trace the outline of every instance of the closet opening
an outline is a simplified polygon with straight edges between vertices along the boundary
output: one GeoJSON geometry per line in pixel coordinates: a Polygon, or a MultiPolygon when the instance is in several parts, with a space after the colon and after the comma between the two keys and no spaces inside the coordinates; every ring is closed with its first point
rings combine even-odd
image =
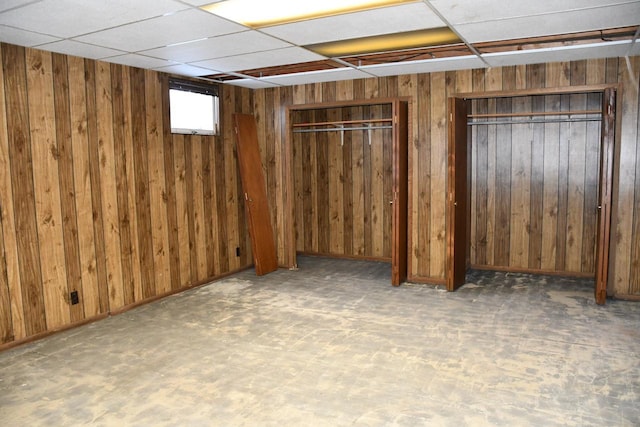
{"type": "Polygon", "coordinates": [[[399,98],[379,99],[311,104],[289,106],[287,110],[288,137],[286,142],[287,170],[286,224],[287,236],[287,257],[289,265],[296,266],[296,254],[385,261],[391,264],[391,283],[397,286],[405,280],[407,272],[408,102],[399,98]]]}
{"type": "Polygon", "coordinates": [[[615,134],[615,108],[617,86],[585,86],[524,91],[460,94],[449,99],[449,120],[447,203],[447,289],[453,291],[465,282],[467,268],[559,275],[594,278],[596,303],[603,304],[606,299],[608,269],[615,134]]]}

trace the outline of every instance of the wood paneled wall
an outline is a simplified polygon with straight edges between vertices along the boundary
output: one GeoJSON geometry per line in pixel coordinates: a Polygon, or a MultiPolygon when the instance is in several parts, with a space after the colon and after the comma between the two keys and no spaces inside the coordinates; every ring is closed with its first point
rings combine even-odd
{"type": "MultiPolygon", "coordinates": [[[[617,58],[408,75],[257,90],[254,97],[259,126],[265,127],[265,134],[274,136],[272,148],[264,148],[277,156],[268,166],[276,181],[271,197],[272,211],[277,227],[279,262],[286,264],[286,233],[283,228],[284,200],[289,197],[284,184],[288,178],[283,172],[285,158],[282,152],[287,130],[282,127],[282,115],[287,105],[339,100],[369,99],[377,97],[404,96],[411,98],[410,115],[410,208],[409,217],[411,242],[409,268],[410,281],[443,283],[445,268],[446,139],[447,135],[446,99],[457,93],[493,91],[600,84],[621,84],[618,116],[620,123],[614,205],[610,292],[619,295],[640,295],[640,172],[640,149],[638,130],[639,100],[637,86],[640,70],[640,58],[635,57],[630,60],[633,76],[630,75],[624,59],[617,58]],[[275,117],[280,130],[275,129],[267,117],[275,117]]],[[[594,173],[588,170],[594,162],[594,158],[564,139],[563,156],[557,159],[558,179],[566,180],[567,191],[583,191],[585,197],[558,201],[558,209],[564,212],[551,219],[552,210],[543,211],[543,222],[528,220],[532,238],[523,239],[511,248],[511,235],[499,237],[509,241],[508,261],[523,265],[583,272],[592,270],[591,241],[580,237],[592,226],[585,199],[594,195],[589,189],[594,173]],[[567,246],[580,250],[568,254],[567,246]],[[562,222],[577,219],[575,225],[562,222]],[[555,226],[555,232],[543,230],[555,226]]],[[[544,151],[534,150],[535,165],[520,158],[517,147],[508,154],[511,164],[520,165],[517,169],[509,168],[509,176],[528,184],[528,195],[510,192],[504,199],[509,204],[508,221],[511,228],[512,209],[523,230],[527,228],[524,206],[532,196],[549,202],[553,195],[546,193],[538,178],[540,167],[556,168],[553,164],[539,163],[544,151]]],[[[474,257],[480,256],[496,265],[495,236],[491,253],[479,254],[477,244],[474,257]]],[[[506,174],[507,169],[486,169],[488,182],[495,182],[495,173],[506,174]]],[[[596,130],[579,130],[576,125],[571,132],[592,133],[596,130]]],[[[358,247],[358,243],[352,240],[345,247],[358,247]]],[[[506,254],[500,254],[500,262],[507,262],[506,254]]],[[[338,221],[336,233],[345,226],[338,221]]],[[[523,138],[529,138],[529,130],[525,128],[524,133],[523,138]]],[[[506,156],[505,151],[496,152],[495,156],[506,156]]],[[[579,102],[594,102],[588,98],[579,102]]]]}
{"type": "Polygon", "coordinates": [[[0,43],[0,220],[0,345],[23,339],[111,313],[141,302],[188,287],[251,264],[251,257],[240,191],[230,111],[252,112],[252,93],[247,89],[225,87],[222,93],[222,137],[171,135],[168,120],[168,76],[160,73],[0,43]],[[80,304],[70,305],[70,292],[77,290],[80,304]]]}
{"type": "MultiPolygon", "coordinates": [[[[309,160],[308,176],[303,163],[285,164],[286,105],[399,96],[410,98],[410,246],[409,276],[412,281],[443,283],[445,266],[446,97],[459,93],[609,83],[620,83],[610,280],[610,293],[622,296],[640,296],[640,212],[639,57],[630,58],[630,69],[621,58],[408,75],[314,84],[252,91],[225,85],[222,94],[222,136],[214,137],[171,135],[168,126],[167,76],[160,73],[8,45],[0,45],[0,346],[95,318],[249,265],[251,258],[235,154],[231,112],[253,113],[256,117],[280,264],[287,265],[286,214],[287,180],[298,180],[297,189],[316,191],[314,199],[302,194],[302,211],[296,210],[296,222],[305,226],[308,217],[319,218],[330,226],[310,239],[312,248],[323,239],[331,254],[385,253],[386,214],[374,224],[365,195],[381,181],[364,172],[367,154],[374,169],[385,163],[385,151],[362,150],[362,176],[358,165],[360,136],[352,135],[350,152],[327,144],[326,163],[319,164],[317,140],[315,164],[303,149],[295,155],[309,160]],[[321,181],[314,182],[320,169],[326,169],[328,206],[317,207],[321,181]],[[77,290],[81,303],[71,306],[68,294],[77,290]]],[[[590,213],[594,144],[578,145],[570,141],[598,131],[571,125],[572,129],[552,128],[559,136],[557,161],[546,161],[552,150],[531,150],[531,162],[519,157],[520,147],[511,146],[510,168],[502,169],[502,139],[487,132],[486,200],[490,207],[497,203],[499,188],[489,188],[499,174],[521,183],[529,192],[507,192],[510,264],[585,272],[592,271],[591,240],[582,238],[593,225],[590,213]],[[566,198],[545,191],[547,167],[568,190],[566,198]],[[529,237],[513,244],[513,229],[529,230],[529,237]],[[583,193],[584,197],[570,198],[571,192],[583,193]],[[540,208],[543,215],[526,215],[540,208]],[[530,203],[541,198],[544,204],[530,203]]],[[[497,220],[487,211],[487,219],[474,222],[476,236],[494,229],[493,245],[474,245],[474,260],[495,264],[507,261],[506,254],[499,254],[497,220]]],[[[475,206],[484,204],[483,149],[476,152],[475,206]]],[[[511,129],[507,140],[537,140],[542,129],[511,129]]],[[[302,247],[308,243],[307,231],[300,232],[296,241],[302,247]]]]}
{"type": "MultiPolygon", "coordinates": [[[[296,250],[300,252],[383,259],[391,259],[391,232],[392,212],[390,202],[392,198],[392,129],[376,129],[371,131],[365,130],[293,133],[292,147],[293,154],[296,250]]],[[[333,121],[392,118],[391,104],[382,105],[298,111],[292,112],[292,123],[307,123],[333,121]]],[[[390,123],[373,123],[379,126],[390,123]]],[[[310,128],[299,128],[304,131],[310,128]]]]}
{"type": "MultiPolygon", "coordinates": [[[[592,277],[595,273],[595,246],[598,198],[598,179],[601,133],[601,121],[569,122],[553,122],[554,119],[600,118],[597,114],[568,116],[538,116],[535,120],[546,119],[548,123],[477,125],[471,126],[472,165],[470,261],[472,265],[504,267],[514,269],[581,274],[592,277]]],[[[472,101],[472,114],[502,114],[534,112],[583,111],[600,111],[602,107],[602,94],[587,94],[481,99],[472,101]]],[[[520,121],[528,117],[507,118],[487,120],[520,121]]],[[[536,72],[535,77],[539,79],[541,74],[536,72]]]]}

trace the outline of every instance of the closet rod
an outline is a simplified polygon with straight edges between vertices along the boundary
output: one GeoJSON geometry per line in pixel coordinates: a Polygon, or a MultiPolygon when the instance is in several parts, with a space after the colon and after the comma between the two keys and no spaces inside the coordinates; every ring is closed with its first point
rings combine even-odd
{"type": "Polygon", "coordinates": [[[555,111],[533,112],[525,112],[503,113],[484,113],[468,114],[467,117],[470,118],[501,118],[505,117],[546,116],[560,116],[583,115],[589,115],[594,114],[603,115],[601,110],[571,110],[569,111],[555,111]]]}
{"type": "Polygon", "coordinates": [[[468,126],[479,125],[502,125],[525,124],[540,124],[555,123],[576,122],[580,122],[595,121],[599,122],[603,119],[599,118],[568,118],[566,119],[562,119],[526,120],[505,120],[483,121],[468,121],[467,124],[468,126]]]}
{"type": "Polygon", "coordinates": [[[386,122],[392,122],[392,118],[383,118],[379,119],[366,119],[350,120],[334,121],[318,122],[296,123],[292,124],[292,127],[306,127],[319,126],[334,125],[357,124],[375,123],[386,122]]]}
{"type": "Polygon", "coordinates": [[[363,130],[391,129],[394,127],[389,125],[387,126],[374,126],[352,127],[337,127],[333,128],[313,129],[294,129],[292,133],[304,133],[327,132],[338,132],[342,131],[363,130]]]}

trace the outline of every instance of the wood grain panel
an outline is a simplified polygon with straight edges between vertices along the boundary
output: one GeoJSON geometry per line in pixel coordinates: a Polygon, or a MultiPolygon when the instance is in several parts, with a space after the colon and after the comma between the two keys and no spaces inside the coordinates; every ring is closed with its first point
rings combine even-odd
{"type": "Polygon", "coordinates": [[[413,146],[415,162],[409,165],[412,169],[415,182],[417,195],[413,196],[415,204],[410,218],[415,222],[412,256],[415,260],[412,264],[415,268],[409,276],[424,277],[429,277],[431,230],[430,218],[431,214],[431,120],[431,79],[429,75],[419,75],[418,80],[417,91],[417,117],[416,126],[418,134],[413,146]],[[417,211],[417,216],[412,214],[417,211]]]}
{"type": "Polygon", "coordinates": [[[117,187],[115,169],[115,159],[113,125],[113,108],[111,88],[111,77],[109,64],[104,63],[96,63],[96,101],[98,149],[100,182],[102,193],[101,200],[102,204],[103,226],[105,254],[109,307],[120,307],[124,305],[124,301],[122,277],[121,250],[118,210],[117,187]]]}
{"type": "MultiPolygon", "coordinates": [[[[248,264],[247,234],[237,197],[237,166],[232,140],[225,139],[224,123],[221,137],[171,135],[168,123],[168,75],[59,54],[1,44],[2,67],[0,71],[0,263],[0,347],[130,306],[210,279],[248,264]],[[205,213],[197,209],[205,199],[209,201],[207,216],[211,233],[195,235],[196,228],[201,232],[205,213]],[[198,272],[191,260],[209,262],[212,267],[198,272]],[[78,291],[79,304],[70,305],[70,291],[78,291]],[[235,257],[235,246],[241,247],[241,256],[235,257]],[[206,191],[201,177],[208,176],[206,191]]],[[[222,99],[222,111],[231,111],[237,106],[251,112],[253,95],[248,89],[236,88],[229,90],[233,97],[222,99]]]]}
{"type": "MultiPolygon", "coordinates": [[[[35,51],[0,43],[2,61],[0,101],[0,191],[1,233],[12,327],[4,326],[0,346],[48,331],[47,313],[64,327],[83,317],[87,319],[140,302],[168,290],[176,290],[208,279],[207,258],[216,244],[215,275],[249,265],[251,258],[233,140],[228,124],[232,113],[263,111],[267,153],[265,171],[275,188],[270,207],[276,226],[279,263],[287,252],[282,205],[287,197],[282,146],[286,133],[283,114],[286,105],[320,102],[332,99],[367,99],[390,93],[410,97],[410,234],[411,238],[409,275],[414,281],[444,283],[444,236],[446,140],[440,122],[446,123],[444,99],[460,90],[509,90],[520,86],[549,88],[582,84],[623,83],[618,108],[620,119],[613,208],[610,294],[640,295],[639,201],[638,96],[634,83],[640,76],[640,58],[630,57],[631,75],[624,58],[618,58],[369,79],[261,90],[224,86],[221,99],[221,135],[217,137],[170,135],[166,127],[168,115],[163,85],[167,76],[123,66],[101,65],[97,61],[35,51]],[[38,219],[45,205],[58,212],[53,244],[40,241],[38,219]],[[209,144],[209,195],[204,195],[202,144],[209,144]],[[32,134],[55,143],[56,156],[35,150],[32,134]],[[162,223],[164,256],[158,258],[153,240],[154,224],[162,223]],[[211,234],[202,233],[204,197],[210,197],[211,234]],[[42,272],[54,278],[57,297],[45,297],[42,272]],[[69,290],[80,286],[81,304],[71,308],[66,298],[69,290]],[[52,195],[36,195],[36,189],[46,185],[45,175],[55,186],[52,195]],[[37,76],[31,68],[42,57],[46,73],[37,76]],[[121,263],[121,285],[116,285],[111,272],[121,263]],[[167,279],[156,288],[156,263],[167,279]],[[164,184],[154,189],[149,184],[151,175],[164,184]],[[66,273],[68,280],[52,275],[54,268],[66,273]],[[152,197],[162,201],[152,208],[151,192],[163,188],[152,197]],[[43,254],[50,252],[56,262],[43,261],[43,254]],[[156,121],[158,135],[147,120],[156,121]],[[206,240],[217,233],[218,243],[206,240]],[[115,245],[110,237],[117,235],[121,240],[115,245]],[[103,160],[108,164],[113,173],[104,169],[103,160]],[[156,112],[147,111],[155,102],[156,112]],[[198,272],[201,258],[205,267],[198,272]]],[[[571,264],[583,273],[592,269],[591,249],[593,188],[594,143],[600,130],[588,122],[583,128],[571,128],[566,124],[547,124],[526,133],[535,145],[542,139],[543,151],[532,151],[529,182],[529,224],[528,241],[517,241],[528,251],[527,268],[563,271],[571,264]],[[571,182],[585,193],[582,202],[564,197],[571,182]],[[584,135],[586,147],[572,146],[571,140],[584,135]],[[584,156],[581,166],[574,162],[573,155],[584,156]],[[572,226],[573,245],[565,233],[572,226]],[[581,180],[573,171],[584,170],[581,180]]],[[[319,190],[327,187],[329,158],[342,174],[342,251],[366,257],[381,238],[373,223],[372,194],[379,189],[373,181],[372,156],[366,132],[352,133],[350,152],[331,158],[317,137],[302,154],[310,169],[303,177],[303,191],[313,203],[303,200],[304,246],[317,253],[324,240],[328,249],[333,241],[318,230],[329,230],[329,204],[319,190]]],[[[475,169],[474,176],[486,183],[485,194],[476,193],[474,207],[486,206],[481,223],[486,225],[486,264],[497,265],[505,258],[501,219],[511,220],[511,211],[501,206],[499,181],[512,176],[512,166],[502,171],[502,131],[497,125],[486,129],[486,149],[478,147],[477,156],[486,156],[486,175],[475,169]]],[[[572,97],[565,95],[532,102],[532,108],[570,108],[572,97]]],[[[372,109],[344,112],[348,117],[369,116],[372,109]]],[[[495,112],[500,106],[497,100],[488,100],[486,111],[495,112]]],[[[587,108],[600,101],[587,95],[587,108]]],[[[480,244],[475,242],[475,258],[481,259],[480,244]]]]}
{"type": "Polygon", "coordinates": [[[200,144],[200,136],[193,135],[188,137],[190,145],[193,187],[192,199],[193,201],[193,218],[195,237],[194,244],[196,249],[197,269],[196,280],[199,281],[206,277],[207,271],[206,249],[205,218],[204,207],[205,209],[204,194],[204,171],[202,157],[202,150],[200,144]]]}
{"type": "MultiPolygon", "coordinates": [[[[499,178],[498,195],[511,192],[510,202],[503,203],[503,211],[497,210],[496,218],[506,219],[506,209],[510,210],[510,220],[508,227],[496,228],[493,232],[499,240],[508,238],[509,259],[502,258],[503,266],[524,270],[528,269],[592,275],[594,271],[596,210],[583,208],[593,204],[598,192],[596,178],[586,176],[586,164],[592,165],[590,170],[598,170],[599,122],[573,122],[570,127],[568,123],[493,125],[487,127],[498,127],[513,128],[510,133],[503,133],[499,140],[503,146],[499,151],[512,151],[512,155],[504,159],[497,158],[495,176],[499,178]],[[556,256],[555,250],[559,241],[561,249],[556,256]],[[587,132],[589,126],[595,128],[587,132]]],[[[585,110],[587,96],[570,95],[566,96],[548,95],[517,98],[507,107],[508,100],[497,100],[498,105],[505,104],[497,111],[529,111],[533,110],[551,112],[569,108],[585,110]]],[[[476,204],[472,214],[478,224],[485,214],[480,211],[485,206],[476,204]]],[[[482,262],[477,251],[472,264],[488,266],[492,265],[488,260],[482,262]]],[[[474,112],[484,111],[485,100],[474,101],[474,112]]],[[[474,183],[474,190],[483,193],[484,179],[474,183]]],[[[508,251],[498,248],[503,244],[496,244],[496,254],[505,257],[508,251]]],[[[592,103],[600,103],[601,96],[594,93],[592,103]]],[[[477,231],[485,226],[476,225],[475,240],[480,238],[477,231]]],[[[477,240],[476,244],[479,248],[483,244],[477,240]]],[[[479,129],[475,137],[483,134],[479,129]]],[[[482,145],[482,139],[474,142],[482,145]]]]}
{"type": "MultiPolygon", "coordinates": [[[[510,205],[509,261],[508,266],[528,267],[528,254],[530,235],[530,203],[531,199],[530,192],[531,178],[532,126],[528,124],[511,126],[511,138],[502,141],[511,144],[511,161],[510,178],[504,183],[510,187],[510,198],[502,202],[510,205]]],[[[531,111],[531,103],[529,98],[520,97],[513,100],[512,111],[517,112],[531,111]]]]}
{"type": "MultiPolygon", "coordinates": [[[[129,305],[136,301],[135,291],[133,257],[132,228],[129,218],[129,194],[128,169],[132,168],[127,162],[127,155],[125,134],[127,130],[125,116],[125,107],[122,66],[111,64],[111,84],[113,119],[114,160],[117,202],[118,210],[118,223],[120,242],[120,259],[122,271],[122,283],[123,305],[129,305]]],[[[131,138],[127,141],[131,144],[131,138]]]]}
{"type": "MultiPolygon", "coordinates": [[[[296,213],[297,250],[308,253],[356,256],[390,259],[391,249],[389,242],[391,229],[391,206],[388,202],[392,199],[391,150],[390,144],[392,136],[389,130],[345,130],[344,135],[339,131],[293,133],[293,182],[296,210],[303,210],[296,213]],[[380,228],[379,234],[374,241],[376,227],[380,228]]],[[[292,122],[297,123],[368,119],[392,116],[390,106],[366,106],[296,111],[292,112],[292,122]]],[[[358,90],[365,90],[361,84],[358,90]]]]}
{"type": "MultiPolygon", "coordinates": [[[[170,280],[171,278],[169,252],[167,209],[167,199],[164,154],[163,131],[162,97],[157,73],[153,73],[147,70],[145,74],[145,87],[147,142],[148,149],[149,181],[151,212],[151,221],[152,229],[151,236],[153,247],[155,282],[155,293],[160,294],[168,292],[171,288],[170,280]]],[[[202,278],[209,277],[205,269],[202,278]]]]}
{"type": "MultiPolygon", "coordinates": [[[[202,160],[202,180],[203,206],[202,214],[203,242],[214,242],[214,230],[215,226],[213,212],[214,207],[213,202],[215,198],[215,190],[212,186],[212,180],[211,176],[213,172],[211,164],[214,160],[210,151],[210,144],[206,143],[197,145],[200,152],[200,157],[202,160]]],[[[215,271],[215,267],[217,251],[217,245],[206,245],[205,250],[204,257],[206,265],[206,272],[204,277],[209,277],[213,275],[215,271]]]]}
{"type": "MultiPolygon", "coordinates": [[[[172,291],[179,289],[183,286],[180,273],[180,259],[178,235],[177,231],[178,227],[175,178],[173,145],[170,122],[166,117],[166,111],[170,110],[169,87],[168,77],[165,75],[158,75],[158,84],[160,91],[161,106],[159,115],[162,121],[162,135],[164,159],[165,189],[166,208],[167,224],[167,236],[170,278],[169,281],[169,286],[172,291]]],[[[213,214],[213,218],[217,223],[217,216],[213,214]]]]}
{"type": "MultiPolygon", "coordinates": [[[[137,114],[137,119],[132,124],[132,134],[134,143],[135,196],[136,194],[136,212],[138,228],[137,242],[140,262],[142,298],[149,298],[155,296],[154,275],[154,266],[153,243],[151,237],[152,231],[148,163],[148,156],[146,114],[137,114]]],[[[131,92],[132,112],[139,112],[145,111],[146,105],[145,98],[145,74],[143,70],[131,68],[131,92]]]]}
{"type": "MultiPolygon", "coordinates": [[[[17,260],[14,236],[4,236],[5,230],[9,234],[15,229],[12,215],[12,195],[10,166],[8,151],[8,141],[5,104],[3,67],[0,67],[0,309],[0,343],[8,342],[15,340],[14,322],[19,330],[24,328],[22,309],[12,304],[12,291],[9,276],[13,280],[17,271],[13,267],[17,260]],[[14,315],[14,310],[19,311],[14,315]]],[[[24,332],[20,331],[20,336],[24,336],[24,332]]],[[[0,47],[0,57],[2,52],[0,47]]],[[[14,283],[18,284],[19,280],[14,283]]]]}
{"type": "MultiPolygon", "coordinates": [[[[480,241],[476,241],[474,261],[482,251],[483,264],[510,266],[512,256],[523,269],[539,269],[545,271],[566,271],[566,262],[572,258],[581,260],[577,274],[588,274],[591,253],[583,253],[592,245],[589,240],[592,218],[586,208],[577,214],[571,202],[578,206],[580,202],[568,198],[566,190],[559,192],[558,187],[567,189],[571,180],[580,181],[580,176],[572,176],[581,166],[570,163],[575,151],[571,151],[571,127],[567,124],[548,123],[543,125],[520,126],[519,130],[502,126],[490,126],[481,131],[484,145],[474,156],[482,156],[485,173],[475,169],[474,175],[486,183],[481,186],[483,193],[474,195],[474,207],[484,206],[479,227],[475,216],[474,234],[481,231],[485,248],[479,251],[480,241]],[[524,152],[512,148],[513,135],[528,142],[524,152]],[[577,232],[571,240],[567,238],[566,231],[570,225],[577,232]],[[513,178],[520,183],[517,194],[512,188],[513,178]],[[580,250],[574,253],[575,244],[580,245],[580,250]],[[510,251],[512,244],[516,250],[516,256],[510,251]]],[[[438,127],[439,118],[444,119],[442,99],[460,90],[479,91],[515,90],[519,88],[545,88],[620,81],[616,71],[621,60],[592,60],[561,63],[495,68],[481,70],[425,74],[375,79],[356,80],[348,83],[324,84],[306,85],[294,88],[294,93],[306,95],[293,103],[311,103],[333,98],[333,91],[346,94],[345,85],[354,87],[353,99],[370,98],[390,93],[402,93],[413,98],[411,158],[410,229],[411,241],[410,276],[417,281],[442,283],[443,250],[438,249],[444,238],[441,227],[444,210],[444,199],[438,192],[444,184],[443,173],[437,169],[444,162],[446,150],[442,150],[442,129],[438,127]],[[365,87],[364,96],[357,96],[355,87],[365,87]]],[[[366,138],[362,154],[363,213],[359,214],[359,200],[356,191],[352,197],[354,219],[352,237],[355,254],[359,243],[358,215],[364,219],[363,237],[365,253],[371,252],[376,235],[367,212],[372,212],[372,199],[366,196],[376,190],[368,179],[371,151],[366,151],[366,138]]],[[[527,108],[542,111],[556,108],[569,109],[571,104],[571,95],[555,96],[548,95],[526,100],[527,108]]],[[[351,138],[352,170],[346,176],[358,187],[360,172],[360,152],[356,132],[351,138]]],[[[483,108],[488,112],[513,111],[513,102],[493,98],[483,108]]],[[[583,206],[589,205],[591,183],[585,172],[582,176],[583,206]]],[[[308,174],[303,186],[312,192],[316,187],[317,179],[308,174]]],[[[585,133],[588,153],[593,142],[588,135],[594,132],[586,124],[586,131],[576,133],[573,138],[585,133]]],[[[583,171],[597,161],[585,153],[583,171]]],[[[323,215],[307,206],[304,216],[323,215]]],[[[311,149],[301,157],[308,158],[315,154],[311,149]]],[[[305,237],[311,240],[312,233],[305,227],[305,237]]],[[[281,143],[285,136],[281,135],[275,144],[281,143]]]]}
{"type": "MultiPolygon", "coordinates": [[[[69,298],[70,292],[74,291],[78,293],[79,301],[83,301],[79,247],[77,221],[77,216],[75,206],[74,172],[71,132],[71,126],[68,71],[67,56],[53,53],[52,58],[54,93],[54,107],[56,118],[56,137],[58,153],[60,198],[64,247],[65,267],[67,274],[66,294],[65,299],[69,298]]],[[[78,322],[84,319],[84,310],[82,304],[69,304],[70,322],[78,322]]]]}
{"type": "MultiPolygon", "coordinates": [[[[3,305],[5,314],[11,314],[10,325],[5,326],[4,338],[0,343],[23,339],[26,336],[24,310],[19,265],[19,256],[16,232],[16,220],[14,210],[14,191],[12,187],[12,169],[10,157],[10,144],[7,123],[8,118],[7,113],[8,104],[5,95],[5,88],[4,65],[0,69],[0,226],[2,230],[2,250],[6,284],[9,295],[7,305],[3,305]]],[[[0,63],[4,64],[4,46],[0,43],[0,63]]]]}
{"type": "MultiPolygon", "coordinates": [[[[617,180],[618,190],[614,192],[614,199],[618,200],[617,207],[614,201],[614,215],[612,227],[613,240],[616,246],[614,271],[609,277],[613,277],[613,293],[636,295],[640,294],[640,285],[638,281],[640,267],[636,253],[633,248],[640,237],[638,228],[634,228],[635,219],[640,213],[637,209],[639,191],[635,184],[640,160],[638,156],[638,148],[640,137],[638,127],[638,122],[640,115],[640,105],[638,92],[630,89],[624,91],[621,106],[623,118],[620,128],[621,134],[619,148],[618,176],[617,180]]],[[[619,79],[626,88],[636,87],[640,77],[640,57],[634,57],[630,62],[631,70],[635,75],[630,74],[629,69],[622,60],[619,71],[619,79]]]]}
{"type": "Polygon", "coordinates": [[[446,156],[447,126],[447,86],[451,83],[447,81],[447,75],[443,73],[432,73],[431,77],[430,102],[430,125],[431,133],[430,172],[431,176],[429,222],[429,276],[436,277],[444,277],[445,271],[445,253],[446,235],[445,231],[446,195],[445,178],[447,170],[446,156]]]}
{"type": "MultiPolygon", "coordinates": [[[[143,301],[143,293],[141,264],[138,240],[139,236],[136,191],[135,150],[133,141],[133,124],[135,120],[133,113],[131,75],[127,66],[115,70],[121,75],[123,120],[122,143],[123,154],[116,151],[116,158],[126,166],[126,178],[119,190],[119,209],[126,205],[125,213],[119,213],[123,229],[128,229],[130,234],[128,238],[130,242],[128,248],[131,252],[131,256],[132,282],[127,286],[124,282],[125,292],[125,305],[133,294],[133,301],[143,301]],[[126,184],[126,203],[123,199],[120,204],[121,194],[125,189],[126,184]]],[[[121,232],[122,238],[127,239],[125,233],[121,232]]]]}
{"type": "MultiPolygon", "coordinates": [[[[348,134],[345,138],[341,132],[332,132],[327,134],[327,175],[328,187],[320,190],[328,193],[329,210],[328,214],[329,218],[328,223],[328,243],[329,241],[328,253],[339,254],[344,253],[344,214],[343,196],[344,190],[342,182],[344,178],[343,171],[343,151],[351,149],[348,139],[348,134]]],[[[326,120],[330,121],[342,120],[339,113],[336,109],[332,109],[327,112],[326,120]]]]}
{"type": "Polygon", "coordinates": [[[77,214],[77,226],[80,261],[82,291],[80,295],[85,317],[92,318],[100,313],[100,300],[97,271],[96,249],[95,244],[92,187],[89,156],[87,109],[87,93],[84,83],[85,75],[85,64],[82,59],[75,57],[68,57],[68,63],[71,135],[74,181],[74,201],[77,214]],[[83,84],[71,84],[71,82],[82,82],[83,84]]]}
{"type": "MultiPolygon", "coordinates": [[[[229,271],[230,267],[230,257],[236,257],[235,248],[231,248],[228,244],[228,227],[227,223],[229,214],[225,198],[226,179],[225,170],[225,151],[222,142],[216,138],[212,147],[215,155],[214,172],[212,176],[214,180],[213,184],[216,188],[216,197],[215,201],[217,226],[218,258],[219,263],[218,266],[220,273],[229,271]]],[[[181,256],[185,253],[180,249],[181,256]]]]}
{"type": "MultiPolygon", "coordinates": [[[[227,111],[222,117],[222,127],[225,156],[225,173],[226,179],[225,196],[227,207],[227,221],[229,245],[235,251],[236,246],[240,248],[242,256],[239,258],[235,256],[230,258],[230,269],[235,269],[252,259],[250,244],[246,239],[246,232],[247,228],[245,216],[245,210],[243,200],[238,196],[241,194],[237,162],[237,155],[235,147],[235,136],[233,132],[232,113],[237,112],[249,112],[250,108],[246,110],[242,107],[244,97],[238,88],[226,88],[223,92],[223,104],[227,111]]],[[[250,99],[246,102],[254,102],[250,99]]]]}
{"type": "Polygon", "coordinates": [[[97,282],[97,290],[99,309],[100,314],[109,312],[109,293],[107,277],[105,238],[103,225],[104,217],[102,206],[102,195],[99,150],[97,102],[96,83],[96,62],[85,58],[85,76],[87,124],[88,154],[91,185],[93,227],[94,231],[96,258],[97,282]]]}
{"type": "Polygon", "coordinates": [[[174,152],[174,172],[176,200],[177,222],[177,228],[176,232],[178,240],[178,251],[180,255],[180,284],[185,285],[191,283],[191,265],[190,261],[191,257],[189,234],[189,212],[187,206],[187,173],[184,135],[174,135],[172,141],[174,152]]]}
{"type": "Polygon", "coordinates": [[[39,245],[37,231],[33,173],[29,121],[29,110],[27,92],[25,49],[5,44],[2,51],[5,78],[6,116],[13,191],[18,255],[26,334],[28,336],[43,332],[47,329],[45,314],[45,308],[40,261],[39,245]]]}
{"type": "Polygon", "coordinates": [[[193,157],[192,155],[193,145],[191,142],[192,136],[179,136],[178,138],[184,142],[185,182],[186,197],[187,232],[189,243],[190,277],[189,283],[195,283],[199,280],[198,269],[198,251],[199,247],[196,244],[196,228],[195,215],[194,211],[195,207],[194,199],[196,171],[194,169],[193,157]]]}

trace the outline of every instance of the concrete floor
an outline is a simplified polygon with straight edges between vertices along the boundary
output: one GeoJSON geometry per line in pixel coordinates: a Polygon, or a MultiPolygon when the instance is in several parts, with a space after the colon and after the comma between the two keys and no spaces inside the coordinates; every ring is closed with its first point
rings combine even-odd
{"type": "Polygon", "coordinates": [[[640,426],[640,303],[610,301],[603,307],[594,305],[591,281],[486,272],[470,273],[467,285],[454,294],[427,285],[404,285],[396,289],[389,286],[390,268],[388,264],[300,257],[300,271],[280,271],[258,278],[250,271],[139,308],[117,316],[0,353],[0,426],[134,425],[139,426],[262,426],[423,425],[444,426],[523,425],[640,426]]]}

